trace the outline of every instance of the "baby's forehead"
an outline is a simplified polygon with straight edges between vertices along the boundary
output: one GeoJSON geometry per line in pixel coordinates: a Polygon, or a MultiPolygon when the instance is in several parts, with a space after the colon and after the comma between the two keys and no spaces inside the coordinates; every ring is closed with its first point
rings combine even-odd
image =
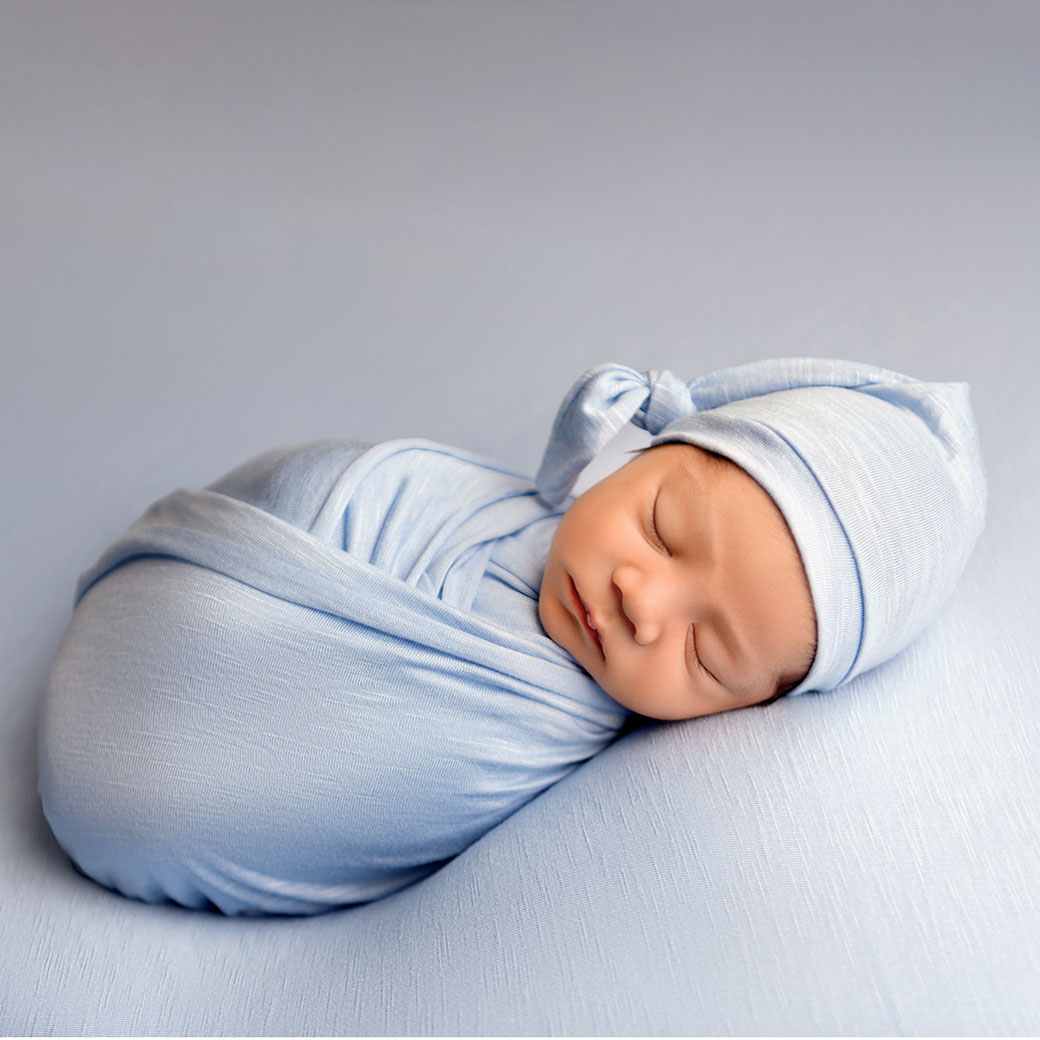
{"type": "Polygon", "coordinates": [[[718,491],[719,480],[735,477],[750,477],[739,465],[725,456],[685,441],[677,441],[651,446],[646,452],[660,452],[657,456],[665,473],[686,487],[691,493],[710,494],[718,491]]]}
{"type": "Polygon", "coordinates": [[[632,453],[632,457],[609,478],[603,479],[600,493],[607,492],[618,502],[636,501],[651,492],[663,491],[674,507],[683,508],[687,499],[690,507],[725,496],[732,502],[740,503],[758,496],[765,496],[779,515],[779,510],[771,496],[738,464],[723,456],[685,441],[675,441],[650,446],[632,453]]]}

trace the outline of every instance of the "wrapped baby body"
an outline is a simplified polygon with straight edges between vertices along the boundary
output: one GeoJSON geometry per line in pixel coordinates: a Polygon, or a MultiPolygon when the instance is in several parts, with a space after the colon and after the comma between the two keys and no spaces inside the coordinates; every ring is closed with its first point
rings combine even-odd
{"type": "Polygon", "coordinates": [[[181,489],[155,503],[80,579],[74,616],[52,668],[40,742],[41,797],[49,823],[64,848],[85,874],[130,896],[222,911],[307,913],[378,898],[429,873],[613,739],[628,714],[540,630],[536,603],[545,554],[560,514],[541,502],[531,482],[476,456],[424,441],[402,440],[376,444],[327,441],[264,453],[203,490],[181,489]]]}
{"type": "Polygon", "coordinates": [[[834,689],[897,654],[932,620],[952,591],[983,525],[987,489],[966,383],[930,383],[856,362],[793,357],[755,362],[684,382],[673,374],[599,365],[576,382],[561,405],[535,482],[476,455],[417,439],[371,444],[332,440],[268,451],[202,490],[180,489],[157,502],[80,578],[72,620],[52,666],[39,731],[40,796],[53,833],[83,873],[130,896],[234,913],[311,913],[379,898],[427,875],[615,738],[633,710],[659,718],[690,717],[768,700],[771,666],[790,660],[801,629],[816,637],[786,687],[791,694],[834,689]],[[627,421],[651,433],[653,449],[583,496],[562,521],[578,473],[627,421]],[[691,466],[721,456],[720,478],[691,466]],[[671,548],[655,528],[661,503],[671,548]],[[689,664],[706,648],[714,670],[689,664]],[[797,587],[806,611],[790,610],[797,587]]]}

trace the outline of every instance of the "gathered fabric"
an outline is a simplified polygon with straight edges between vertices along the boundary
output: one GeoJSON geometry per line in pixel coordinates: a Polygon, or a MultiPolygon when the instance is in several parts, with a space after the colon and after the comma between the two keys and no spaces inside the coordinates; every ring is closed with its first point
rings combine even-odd
{"type": "Polygon", "coordinates": [[[59,841],[84,873],[130,896],[234,913],[310,913],[381,897],[427,875],[613,739],[629,715],[541,631],[536,603],[546,552],[560,514],[540,500],[531,481],[476,455],[417,439],[374,444],[328,441],[267,452],[203,489],[180,489],[156,502],[78,581],[74,617],[51,670],[40,741],[40,791],[45,813],[59,841]]]}

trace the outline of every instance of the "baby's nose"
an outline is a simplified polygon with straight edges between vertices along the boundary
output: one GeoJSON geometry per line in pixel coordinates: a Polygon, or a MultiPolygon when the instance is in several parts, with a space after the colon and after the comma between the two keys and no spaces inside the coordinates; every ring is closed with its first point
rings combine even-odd
{"type": "Polygon", "coordinates": [[[661,633],[661,613],[664,607],[659,591],[655,593],[653,582],[636,567],[620,566],[614,572],[613,581],[617,591],[622,618],[629,624],[635,642],[641,645],[650,645],[658,639],[661,633]]]}

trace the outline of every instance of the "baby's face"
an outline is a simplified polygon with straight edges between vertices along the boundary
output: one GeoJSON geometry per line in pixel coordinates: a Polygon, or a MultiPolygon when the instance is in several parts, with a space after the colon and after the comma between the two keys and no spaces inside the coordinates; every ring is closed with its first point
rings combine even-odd
{"type": "Polygon", "coordinates": [[[686,444],[665,444],[641,454],[582,495],[563,516],[552,542],[540,593],[539,616],[547,634],[568,652],[611,697],[634,712],[657,719],[684,719],[756,704],[801,680],[812,664],[816,616],[799,552],[780,511],[766,491],[741,468],[686,444]]]}

